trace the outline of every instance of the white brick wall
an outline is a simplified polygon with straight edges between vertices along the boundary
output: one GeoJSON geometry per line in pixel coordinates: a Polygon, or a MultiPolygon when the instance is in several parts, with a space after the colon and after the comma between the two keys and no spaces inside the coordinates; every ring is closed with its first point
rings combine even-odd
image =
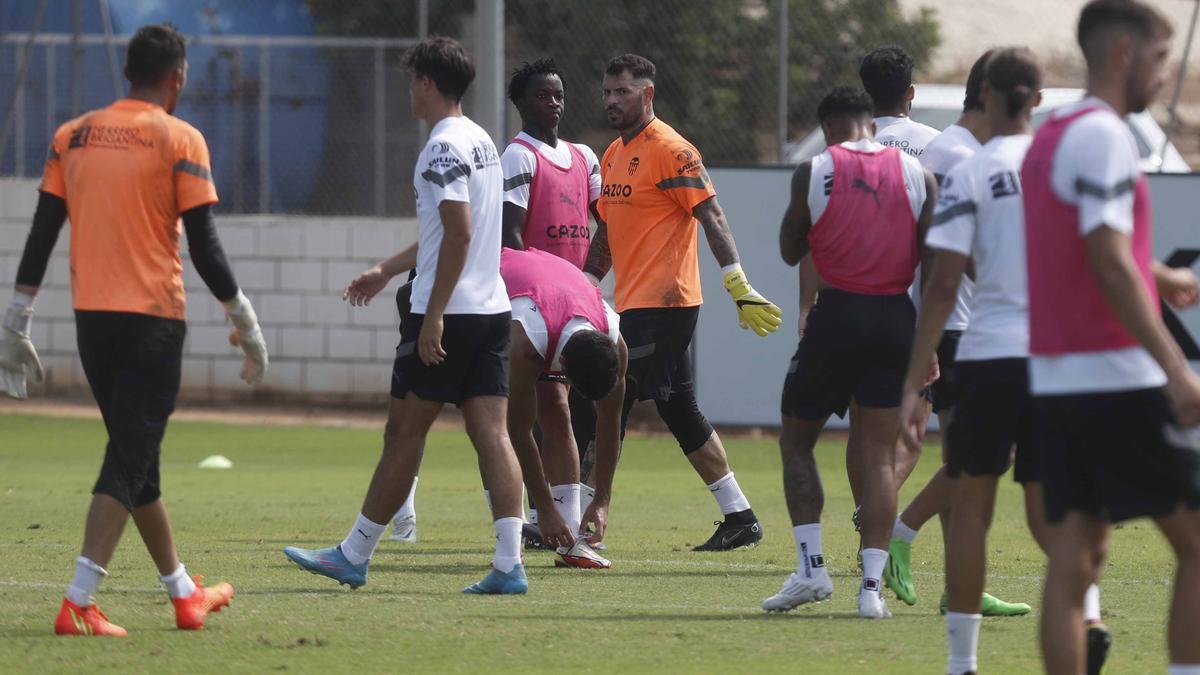
{"type": "MultiPolygon", "coordinates": [[[[188,331],[182,375],[183,395],[205,399],[272,395],[295,400],[313,396],[379,400],[387,395],[398,324],[393,296],[398,279],[366,308],[352,308],[341,300],[341,291],[356,274],[416,239],[415,219],[319,218],[284,216],[228,216],[217,213],[218,232],[239,284],[254,303],[271,352],[271,364],[265,382],[254,391],[239,380],[240,351],[228,344],[229,326],[225,323],[223,309],[209,293],[184,254],[185,284],[188,291],[188,331]]],[[[77,357],[67,254],[70,224],[62,232],[37,301],[33,336],[49,375],[43,390],[52,393],[83,393],[88,389],[77,357]]],[[[0,287],[13,283],[36,203],[36,182],[0,180],[0,287]]]]}

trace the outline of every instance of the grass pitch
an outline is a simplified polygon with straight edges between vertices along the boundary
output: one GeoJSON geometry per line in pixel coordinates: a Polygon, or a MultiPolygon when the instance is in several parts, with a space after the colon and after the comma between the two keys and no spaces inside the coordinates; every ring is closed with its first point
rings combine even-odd
{"type": "MultiPolygon", "coordinates": [[[[944,625],[936,610],[942,582],[940,530],[935,522],[926,527],[914,545],[913,562],[920,603],[910,608],[889,596],[894,620],[872,623],[856,617],[856,546],[840,442],[828,441],[818,449],[826,488],[825,557],[836,582],[832,600],[783,615],[766,615],[758,608],[795,566],[795,552],[782,495],[778,454],[774,439],[726,438],[733,468],[765,527],[765,541],[755,550],[698,554],[688,549],[709,536],[720,513],[670,438],[629,437],[618,472],[607,545],[615,567],[608,571],[557,570],[546,552],[526,553],[531,592],[525,597],[465,597],[459,591],[485,574],[492,550],[492,533],[472,450],[461,432],[436,432],[429,438],[417,499],[418,545],[380,544],[366,586],[355,592],[299,570],[280,553],[285,545],[323,546],[337,543],[352,523],[379,452],[381,431],[173,422],[164,445],[161,473],[181,556],[191,572],[235,584],[235,600],[198,634],[175,631],[167,596],[131,524],[99,594],[103,610],[132,634],[127,640],[56,638],[51,624],[73,570],[90,491],[101,460],[104,436],[100,421],[0,415],[0,671],[33,673],[75,671],[152,672],[515,672],[520,671],[906,673],[944,672],[944,625]],[[236,464],[229,472],[196,469],[202,457],[220,453],[236,464]]],[[[1105,617],[1115,637],[1109,673],[1165,671],[1164,616],[1172,568],[1169,550],[1151,525],[1138,522],[1114,532],[1111,559],[1101,586],[1105,617]]],[[[1040,672],[1035,638],[1043,558],[1024,528],[1020,491],[1005,480],[992,533],[989,590],[1000,597],[1034,604],[1034,615],[984,621],[980,647],[981,666],[991,672],[1040,672]]],[[[906,503],[934,469],[940,452],[931,447],[900,497],[906,503]]]]}

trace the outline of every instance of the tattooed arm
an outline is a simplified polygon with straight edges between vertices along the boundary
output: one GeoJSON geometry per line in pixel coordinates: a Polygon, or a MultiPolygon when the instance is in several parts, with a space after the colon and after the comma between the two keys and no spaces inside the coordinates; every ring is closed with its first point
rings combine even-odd
{"type": "Polygon", "coordinates": [[[710,248],[717,262],[722,268],[739,262],[738,251],[726,217],[715,196],[696,205],[692,210],[692,214],[700,223],[703,228],[710,248]]]}
{"type": "Polygon", "coordinates": [[[612,265],[612,258],[607,235],[607,225],[598,213],[595,201],[590,206],[591,213],[597,224],[597,228],[589,248],[588,256],[583,269],[586,274],[590,274],[598,280],[602,280],[608,273],[612,265]]]}

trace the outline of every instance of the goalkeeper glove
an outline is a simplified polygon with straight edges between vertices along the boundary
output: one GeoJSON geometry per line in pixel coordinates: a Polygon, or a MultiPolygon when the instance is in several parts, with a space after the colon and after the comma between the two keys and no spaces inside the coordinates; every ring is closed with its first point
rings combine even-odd
{"type": "Polygon", "coordinates": [[[240,375],[245,382],[253,385],[261,382],[268,368],[268,357],[266,344],[254,310],[248,298],[239,290],[235,298],[223,302],[228,316],[235,328],[235,335],[231,337],[231,341],[240,346],[245,356],[244,362],[240,375]]]}
{"type": "Polygon", "coordinates": [[[781,324],[782,312],[779,307],[767,300],[751,287],[740,265],[736,263],[724,268],[724,286],[736,304],[739,322],[742,328],[750,328],[760,337],[776,331],[781,324]]]}
{"type": "Polygon", "coordinates": [[[27,375],[31,375],[35,382],[41,382],[44,378],[44,372],[39,358],[30,338],[30,333],[33,314],[33,296],[17,292],[11,305],[6,312],[0,332],[0,392],[20,400],[27,397],[26,381],[27,375]]]}

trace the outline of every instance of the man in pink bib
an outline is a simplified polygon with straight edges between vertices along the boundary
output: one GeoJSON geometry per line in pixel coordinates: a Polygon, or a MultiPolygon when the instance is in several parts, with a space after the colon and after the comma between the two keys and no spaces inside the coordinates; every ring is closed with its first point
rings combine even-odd
{"type": "Polygon", "coordinates": [[[1161,319],[1159,297],[1177,308],[1196,304],[1199,289],[1191,270],[1168,268],[1152,259],[1151,202],[1146,178],[1139,169],[1137,145],[1122,117],[1145,110],[1166,80],[1172,30],[1166,19],[1148,4],[1134,0],[1093,0],[1082,10],[1077,35],[1088,68],[1087,97],[1078,104],[1055,110],[1036,133],[1022,166],[1029,303],[1030,353],[1029,378],[1033,401],[1033,444],[1042,461],[1046,516],[1051,527],[1040,631],[1045,670],[1051,674],[1083,672],[1090,643],[1082,627],[1085,592],[1104,568],[1110,524],[1141,517],[1151,518],[1170,544],[1177,561],[1167,637],[1171,675],[1200,674],[1200,643],[1195,639],[1200,617],[1200,380],[1161,319]]]}
{"type": "Polygon", "coordinates": [[[914,331],[915,311],[907,290],[914,278],[924,234],[931,220],[937,189],[933,175],[914,157],[875,141],[871,98],[860,88],[838,87],[823,99],[817,111],[829,148],[799,167],[792,180],[791,200],[780,228],[780,250],[785,263],[795,265],[809,252],[823,283],[785,381],[781,405],[782,427],[780,438],[785,490],[798,556],[797,571],[788,577],[781,590],[762,603],[767,611],[787,611],[806,603],[824,600],[832,594],[833,584],[824,565],[820,521],[824,500],[813,449],[830,414],[844,416],[851,401],[857,402],[863,455],[862,540],[863,580],[858,599],[859,615],[868,619],[891,617],[880,591],[892,524],[896,514],[895,453],[902,387],[914,331]]]}
{"type": "MultiPolygon", "coordinates": [[[[552,59],[540,59],[515,69],[509,84],[509,97],[521,117],[521,130],[504,151],[501,160],[504,175],[503,246],[519,251],[529,247],[557,256],[582,269],[590,244],[589,212],[600,195],[601,186],[599,161],[590,147],[560,139],[558,127],[565,109],[565,84],[552,59]]],[[[596,427],[595,404],[568,387],[563,376],[543,372],[536,384],[537,420],[535,436],[550,485],[560,493],[579,491],[580,512],[586,511],[595,490],[586,471],[581,470],[581,457],[594,438],[596,427]]],[[[540,546],[540,510],[532,505],[524,532],[527,548],[540,546]]]]}
{"type": "Polygon", "coordinates": [[[613,477],[621,445],[621,422],[627,349],[619,331],[619,317],[603,300],[600,292],[581,271],[562,258],[533,248],[522,251],[505,248],[501,254],[501,270],[512,305],[510,402],[507,427],[519,459],[527,489],[540,514],[541,535],[546,543],[557,547],[560,567],[608,568],[611,563],[595,553],[589,545],[603,538],[613,477]],[[540,377],[546,374],[561,375],[573,390],[596,404],[597,414],[594,481],[595,497],[581,514],[579,482],[551,485],[545,476],[533,431],[539,413],[540,377]],[[595,526],[589,537],[577,537],[583,524],[595,526]]]}

